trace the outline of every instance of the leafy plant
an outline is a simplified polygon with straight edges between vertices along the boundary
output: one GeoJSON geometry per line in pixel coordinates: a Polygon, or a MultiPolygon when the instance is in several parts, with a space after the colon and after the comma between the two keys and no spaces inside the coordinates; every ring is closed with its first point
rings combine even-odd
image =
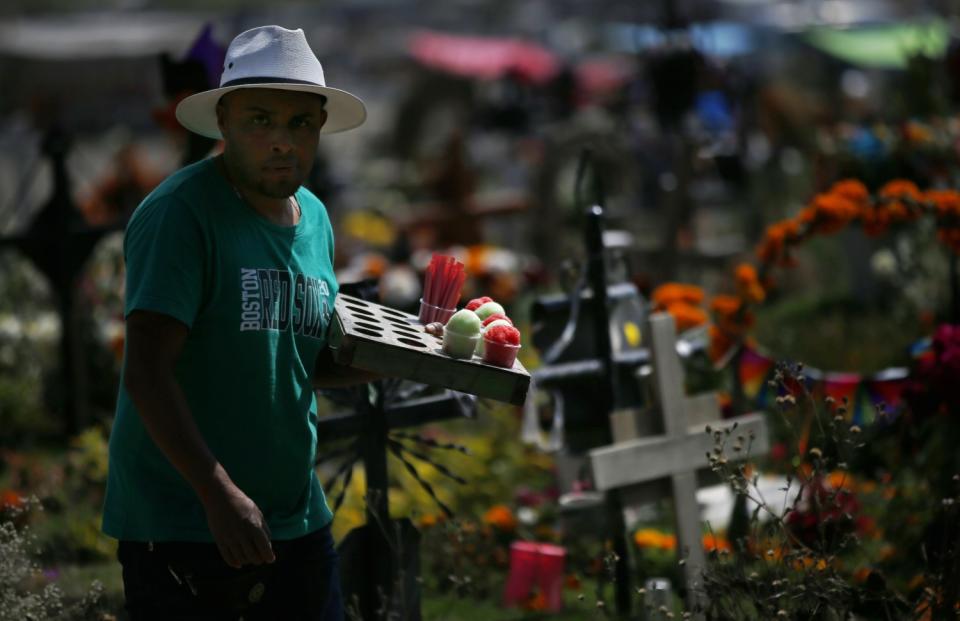
{"type": "Polygon", "coordinates": [[[708,619],[777,619],[844,620],[856,617],[874,619],[903,619],[919,609],[888,585],[883,573],[873,568],[858,582],[847,562],[856,558],[870,524],[860,513],[860,503],[851,485],[850,464],[857,451],[863,448],[862,429],[847,422],[847,406],[828,397],[819,403],[812,397],[801,365],[780,364],[771,383],[780,390],[778,403],[800,460],[788,478],[784,492],[795,491],[794,500],[781,507],[772,506],[759,490],[759,476],[750,463],[733,467],[726,454],[749,454],[754,438],[736,434],[736,428],[713,432],[715,446],[709,457],[713,470],[723,477],[737,494],[756,503],[744,534],[733,539],[733,551],[712,551],[702,577],[703,612],[708,619]],[[811,430],[808,443],[802,440],[797,421],[808,421],[811,430]],[[771,519],[761,521],[761,512],[771,519]]]}

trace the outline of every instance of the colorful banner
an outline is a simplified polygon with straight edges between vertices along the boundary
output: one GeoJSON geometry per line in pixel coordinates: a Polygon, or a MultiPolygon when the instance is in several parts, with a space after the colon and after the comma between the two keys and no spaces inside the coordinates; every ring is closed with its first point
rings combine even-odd
{"type": "MultiPolygon", "coordinates": [[[[890,368],[869,376],[854,373],[827,372],[811,367],[804,367],[804,373],[807,385],[816,399],[831,397],[840,405],[846,397],[847,403],[847,417],[854,424],[862,425],[874,422],[878,405],[882,407],[891,420],[896,416],[902,401],[902,392],[909,375],[908,368],[890,368]]],[[[773,378],[777,362],[760,348],[744,344],[739,361],[738,377],[746,397],[758,409],[772,407],[775,396],[785,391],[770,388],[768,382],[773,378]]]]}
{"type": "Polygon", "coordinates": [[[743,350],[740,355],[738,376],[745,396],[760,409],[771,405],[769,397],[770,392],[768,382],[772,377],[775,361],[763,355],[748,346],[744,346],[743,350]]]}

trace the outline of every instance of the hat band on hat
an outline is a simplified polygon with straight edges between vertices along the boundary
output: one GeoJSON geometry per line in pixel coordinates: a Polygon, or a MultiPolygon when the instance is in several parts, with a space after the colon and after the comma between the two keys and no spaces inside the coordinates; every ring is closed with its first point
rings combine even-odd
{"type": "Polygon", "coordinates": [[[281,83],[300,84],[323,87],[324,85],[309,81],[289,78],[271,77],[249,77],[231,80],[225,83],[221,84],[220,88],[230,87],[243,85],[262,84],[281,83]]]}

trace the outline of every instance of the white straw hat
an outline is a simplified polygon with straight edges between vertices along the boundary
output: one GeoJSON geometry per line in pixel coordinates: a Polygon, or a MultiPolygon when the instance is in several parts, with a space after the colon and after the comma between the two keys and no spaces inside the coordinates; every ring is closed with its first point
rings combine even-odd
{"type": "Polygon", "coordinates": [[[227,50],[219,88],[197,93],[182,100],[176,108],[176,116],[179,122],[189,130],[207,137],[218,139],[222,137],[217,125],[216,104],[223,95],[239,88],[265,88],[315,93],[326,97],[325,109],[329,115],[320,133],[333,133],[352,129],[362,124],[366,118],[366,108],[359,98],[345,91],[326,86],[322,66],[308,45],[302,29],[292,30],[272,25],[248,30],[235,37],[227,50]]]}

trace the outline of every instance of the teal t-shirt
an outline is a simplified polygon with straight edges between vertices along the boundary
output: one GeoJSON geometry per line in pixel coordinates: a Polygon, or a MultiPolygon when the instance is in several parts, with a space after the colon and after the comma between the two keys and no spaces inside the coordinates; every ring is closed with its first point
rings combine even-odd
{"type": "MultiPolygon", "coordinates": [[[[156,188],[136,209],[127,226],[124,242],[126,269],[126,315],[137,309],[172,315],[191,328],[174,373],[205,441],[236,485],[254,501],[265,516],[275,540],[303,536],[328,524],[333,518],[313,467],[316,450],[316,404],[311,382],[316,356],[325,345],[337,287],[333,267],[333,232],[324,205],[304,187],[296,192],[302,213],[298,225],[287,227],[274,224],[246,205],[208,159],[179,170],[156,188]]],[[[116,415],[109,443],[109,470],[102,531],[118,539],[145,541],[212,541],[204,511],[194,491],[151,440],[121,380],[116,415]]]]}

